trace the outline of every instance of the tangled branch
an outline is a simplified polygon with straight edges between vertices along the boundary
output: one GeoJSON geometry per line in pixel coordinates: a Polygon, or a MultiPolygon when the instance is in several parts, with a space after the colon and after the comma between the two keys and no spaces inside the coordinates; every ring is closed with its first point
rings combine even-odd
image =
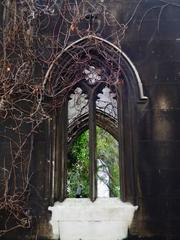
{"type": "MultiPolygon", "coordinates": [[[[1,160],[0,171],[0,183],[1,187],[0,198],[0,215],[3,216],[1,220],[0,235],[6,234],[8,232],[17,228],[30,228],[32,218],[30,206],[28,201],[29,197],[30,178],[34,173],[30,172],[30,168],[33,149],[33,138],[41,123],[51,117],[53,111],[62,104],[66,96],[76,84],[82,79],[83,71],[89,67],[90,51],[82,45],[80,53],[84,52],[86,56],[83,60],[81,54],[68,52],[74,60],[74,64],[68,69],[70,75],[68,75],[63,67],[59,73],[51,82],[48,78],[47,85],[45,80],[46,73],[57,55],[63,52],[71,42],[88,35],[104,36],[105,29],[113,29],[108,36],[112,40],[118,45],[126,32],[126,26],[119,23],[103,4],[93,4],[89,1],[83,0],[73,2],[69,0],[61,1],[51,0],[43,1],[39,0],[33,1],[22,0],[18,1],[14,0],[7,0],[3,2],[3,23],[0,30],[2,37],[0,44],[0,94],[1,140],[8,149],[1,160]],[[77,73],[72,84],[68,84],[67,80],[73,72],[77,73]]],[[[105,58],[107,57],[101,45],[95,43],[94,48],[105,58]]],[[[109,75],[109,82],[115,77],[109,75]]],[[[107,60],[108,65],[112,59],[107,60]]],[[[60,63],[59,70],[63,65],[60,63]]]]}

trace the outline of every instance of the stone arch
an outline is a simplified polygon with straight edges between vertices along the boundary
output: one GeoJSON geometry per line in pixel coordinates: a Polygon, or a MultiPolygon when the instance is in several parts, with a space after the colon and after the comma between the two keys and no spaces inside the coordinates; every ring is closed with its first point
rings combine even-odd
{"type": "Polygon", "coordinates": [[[60,61],[64,54],[68,52],[69,50],[74,48],[84,42],[88,42],[92,41],[105,44],[106,45],[111,49],[115,51],[119,55],[121,56],[121,63],[123,72],[126,77],[126,81],[128,82],[129,87],[131,87],[133,92],[138,100],[147,100],[147,98],[144,94],[142,82],[135,66],[126,54],[118,47],[112,43],[102,38],[95,35],[88,35],[86,36],[81,38],[70,44],[60,52],[57,56],[52,62],[47,71],[45,77],[43,84],[43,87],[45,90],[49,80],[51,82],[52,72],[54,72],[57,67],[59,61],[60,61]]]}
{"type": "MultiPolygon", "coordinates": [[[[68,71],[75,62],[76,64],[76,54],[83,56],[84,53],[88,55],[91,50],[91,57],[89,61],[95,63],[101,67],[107,66],[107,72],[111,70],[107,63],[108,63],[108,56],[113,55],[113,60],[111,65],[115,70],[117,66],[121,66],[121,73],[123,77],[124,87],[121,89],[121,82],[116,85],[116,80],[113,83],[117,91],[118,113],[118,118],[120,123],[117,128],[116,139],[118,138],[119,142],[120,163],[121,175],[121,191],[122,200],[134,203],[136,202],[136,194],[138,187],[137,181],[138,178],[136,160],[137,160],[137,124],[139,103],[146,103],[147,98],[144,94],[141,80],[137,71],[133,64],[123,51],[113,44],[102,38],[93,35],[89,35],[74,42],[67,47],[54,59],[47,72],[44,80],[43,87],[50,97],[59,99],[65,96],[67,98],[73,89],[84,79],[84,75],[79,75],[77,74],[83,73],[83,68],[77,69],[74,71],[68,71]],[[104,55],[102,58],[101,54],[97,55],[97,51],[101,51],[103,47],[104,55]],[[78,82],[74,81],[76,74],[79,78],[78,82]],[[106,60],[104,56],[107,56],[106,60]]],[[[67,149],[64,148],[68,144],[67,139],[67,120],[66,122],[67,110],[66,101],[64,98],[61,108],[54,120],[53,152],[52,157],[55,164],[55,169],[53,174],[54,178],[54,200],[58,200],[63,201],[66,196],[65,190],[66,182],[66,175],[65,171],[66,167],[66,161],[67,149]]],[[[73,134],[80,134],[87,126],[87,116],[84,116],[84,124],[79,129],[75,122],[70,126],[73,134]]],[[[110,133],[112,134],[113,122],[108,116],[100,115],[104,117],[104,120],[112,124],[109,128],[110,133]]],[[[96,196],[93,194],[91,198],[94,202],[96,196]]],[[[82,84],[81,86],[84,91],[88,91],[82,84]]],[[[99,124],[103,126],[102,121],[99,120],[99,124]]],[[[81,67],[81,62],[78,62],[78,66],[81,67]]]]}
{"type": "MultiPolygon", "coordinates": [[[[97,121],[97,125],[102,128],[106,130],[109,133],[117,140],[118,140],[118,124],[116,120],[107,114],[103,113],[105,112],[99,111],[97,109],[96,113],[97,121]]],[[[79,136],[83,131],[87,129],[88,123],[88,114],[84,114],[71,123],[69,127],[68,136],[68,144],[72,144],[77,136],[79,136]],[[77,126],[79,122],[81,122],[81,126],[77,126]]]]}

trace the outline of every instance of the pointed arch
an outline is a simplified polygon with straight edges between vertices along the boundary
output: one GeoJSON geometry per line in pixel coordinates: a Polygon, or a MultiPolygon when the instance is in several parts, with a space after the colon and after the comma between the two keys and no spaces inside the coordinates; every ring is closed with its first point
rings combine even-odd
{"type": "MultiPolygon", "coordinates": [[[[135,66],[126,54],[118,47],[112,43],[102,38],[95,35],[88,35],[86,36],[81,38],[77,40],[70,44],[60,52],[52,62],[47,71],[44,80],[43,84],[43,88],[46,89],[47,84],[52,80],[52,73],[56,70],[59,63],[62,59],[65,53],[66,53],[70,50],[75,48],[82,45],[80,44],[83,43],[87,44],[85,47],[85,48],[90,44],[92,44],[92,41],[97,43],[98,44],[103,44],[107,46],[107,47],[115,52],[120,56],[121,62],[119,63],[122,67],[123,72],[126,77],[125,80],[126,80],[128,85],[132,88],[132,92],[136,95],[137,100],[147,100],[147,98],[144,94],[143,85],[137,70],[135,66]]],[[[72,61],[76,61],[73,58],[72,56],[72,61]]]]}
{"type": "MultiPolygon", "coordinates": [[[[105,130],[110,134],[117,140],[118,140],[118,124],[117,120],[102,111],[98,110],[96,110],[96,118],[97,126],[98,126],[105,130]]],[[[68,136],[68,144],[70,145],[73,143],[74,139],[87,129],[88,123],[88,113],[87,113],[77,118],[69,125],[68,136]],[[79,122],[81,123],[79,126],[79,122]]]]}
{"type": "Polygon", "coordinates": [[[52,160],[55,164],[55,169],[53,174],[54,178],[54,200],[58,200],[63,201],[66,196],[65,190],[66,186],[66,172],[68,134],[80,134],[84,129],[89,128],[90,136],[90,142],[89,146],[92,148],[90,152],[92,160],[91,169],[91,198],[93,202],[96,198],[96,181],[95,177],[96,167],[95,151],[96,147],[95,129],[96,124],[101,126],[108,125],[108,131],[118,139],[119,143],[119,156],[121,193],[121,199],[125,201],[136,202],[136,193],[138,188],[137,179],[137,167],[136,163],[138,150],[137,143],[137,132],[138,104],[146,102],[147,98],[144,94],[141,80],[137,71],[134,65],[123,51],[113,44],[102,38],[93,35],[89,35],[74,42],[64,49],[54,60],[47,71],[43,84],[43,88],[49,96],[63,100],[60,109],[54,119],[53,136],[53,149],[52,160]],[[73,122],[72,125],[68,126],[67,117],[67,106],[68,98],[72,91],[79,86],[88,95],[89,101],[89,111],[90,121],[87,120],[87,115],[81,117],[82,125],[77,124],[78,121],[73,122]],[[110,117],[96,111],[96,98],[98,93],[107,84],[109,87],[112,83],[112,91],[116,89],[117,107],[117,124],[110,117]],[[94,88],[93,95],[92,92],[93,86],[88,86],[87,79],[84,73],[87,67],[93,68],[97,66],[105,72],[107,77],[103,77],[103,85],[98,88],[94,88]],[[102,118],[102,119],[98,118],[98,113],[102,118]],[[116,75],[113,74],[117,71],[116,75]],[[113,127],[117,125],[117,128],[113,127]]]}

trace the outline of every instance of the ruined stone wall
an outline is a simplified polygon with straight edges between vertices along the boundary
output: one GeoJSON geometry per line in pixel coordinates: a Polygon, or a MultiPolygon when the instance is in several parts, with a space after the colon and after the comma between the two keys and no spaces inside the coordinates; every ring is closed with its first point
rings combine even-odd
{"type": "MultiPolygon", "coordinates": [[[[179,213],[180,209],[179,204],[179,194],[180,184],[179,173],[180,169],[179,158],[180,131],[178,126],[179,122],[180,113],[179,109],[180,105],[179,84],[179,60],[180,46],[179,41],[180,33],[179,29],[180,15],[180,10],[178,1],[169,1],[170,5],[165,5],[160,1],[144,1],[137,12],[130,24],[125,37],[123,41],[122,48],[132,60],[137,68],[144,86],[145,94],[149,99],[149,104],[138,124],[139,137],[138,161],[137,165],[139,177],[139,185],[138,200],[141,206],[142,214],[135,222],[135,227],[137,223],[138,234],[144,236],[150,235],[169,236],[179,234],[179,213]],[[163,7],[154,8],[159,5],[163,7]]],[[[127,21],[127,16],[132,10],[136,1],[119,1],[122,2],[122,12],[119,16],[127,21]]]]}
{"type": "MultiPolygon", "coordinates": [[[[134,0],[105,0],[101,3],[107,7],[121,24],[125,24],[127,28],[121,42],[122,49],[132,61],[136,67],[142,81],[145,93],[149,100],[146,106],[138,117],[136,126],[138,139],[136,149],[137,154],[136,161],[134,165],[136,177],[137,185],[135,200],[139,208],[135,216],[130,232],[133,236],[154,237],[171,237],[179,235],[180,209],[179,203],[180,195],[180,164],[179,160],[180,146],[180,130],[179,126],[180,108],[180,94],[179,90],[180,72],[179,66],[180,56],[180,4],[178,0],[167,1],[153,0],[144,1],[134,0]]],[[[28,238],[33,239],[37,236],[47,238],[51,235],[51,228],[48,222],[50,218],[47,208],[51,201],[51,191],[50,187],[51,177],[49,173],[50,161],[48,124],[47,122],[39,126],[34,138],[33,158],[31,166],[32,172],[32,194],[30,198],[34,220],[34,226],[28,233],[24,233],[28,238]]],[[[44,36],[51,35],[54,17],[44,18],[41,15],[38,21],[42,21],[42,29],[40,29],[40,35],[43,45],[37,44],[38,38],[33,42],[37,48],[37,52],[43,53],[47,56],[53,47],[56,54],[59,50],[56,44],[52,47],[44,36]]],[[[44,63],[41,65],[37,64],[34,74],[37,76],[42,72],[47,70],[48,66],[44,63]]],[[[3,151],[6,152],[6,140],[0,142],[1,148],[1,163],[4,159],[4,155],[3,151]]],[[[113,33],[115,26],[102,32],[102,37],[111,36],[111,30],[113,33]]],[[[107,39],[116,44],[113,36],[107,39]]]]}

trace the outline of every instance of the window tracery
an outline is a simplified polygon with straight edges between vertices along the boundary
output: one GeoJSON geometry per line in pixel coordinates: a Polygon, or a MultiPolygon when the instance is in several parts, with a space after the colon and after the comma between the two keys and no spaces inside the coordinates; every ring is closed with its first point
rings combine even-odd
{"type": "Polygon", "coordinates": [[[96,101],[97,109],[104,112],[105,113],[111,116],[116,119],[117,119],[117,105],[116,94],[111,91],[107,86],[105,86],[102,91],[102,92],[97,95],[98,97],[96,101]]]}
{"type": "MultiPolygon", "coordinates": [[[[106,114],[108,118],[112,118],[116,119],[116,128],[117,126],[117,104],[116,95],[110,88],[103,84],[104,85],[100,87],[96,81],[100,80],[94,72],[95,68],[91,68],[92,71],[87,71],[87,75],[90,75],[79,83],[72,93],[70,94],[68,104],[68,122],[67,131],[71,130],[71,125],[75,125],[77,129],[82,128],[81,133],[84,129],[88,129],[88,141],[84,147],[87,148],[87,144],[89,146],[88,152],[89,157],[83,158],[79,152],[77,155],[84,159],[73,159],[73,152],[71,152],[71,162],[68,157],[67,161],[69,168],[67,168],[68,173],[67,186],[67,196],[75,196],[75,190],[74,184],[78,189],[78,182],[83,186],[80,180],[86,179],[85,184],[89,183],[93,188],[92,193],[94,190],[94,198],[93,200],[97,197],[117,196],[120,195],[111,188],[117,188],[117,183],[119,180],[118,178],[114,186],[114,181],[112,175],[112,166],[116,166],[116,172],[119,172],[119,164],[114,164],[117,163],[117,156],[113,156],[118,149],[118,142],[115,150],[107,145],[107,133],[105,129],[101,136],[102,140],[97,135],[97,128],[98,124],[97,117],[97,112],[100,116],[106,114]],[[91,173],[91,180],[86,180],[90,177],[87,175],[82,178],[83,172],[81,171],[87,172],[86,166],[88,160],[90,167],[94,160],[94,167],[91,173]],[[97,148],[99,146],[99,142],[105,139],[102,146],[106,146],[106,148],[113,149],[111,152],[112,156],[109,155],[106,150],[101,149],[97,148]],[[84,89],[87,94],[85,94],[80,86],[82,83],[84,89]],[[84,124],[84,116],[86,116],[86,121],[84,124]],[[89,88],[89,78],[91,83],[89,88]],[[105,193],[105,189],[109,189],[105,193]],[[72,181],[73,178],[76,183],[72,181]],[[108,171],[104,171],[106,168],[108,171]],[[94,84],[91,82],[94,81],[94,84]]],[[[75,141],[78,136],[78,131],[74,133],[74,137],[75,141]]],[[[111,135],[109,135],[109,139],[113,139],[111,135]]],[[[87,187],[83,190],[87,193],[87,187]]],[[[112,140],[111,144],[116,145],[112,140]]],[[[87,196],[87,194],[83,194],[82,196],[87,196]]],[[[67,140],[70,142],[70,139],[67,140]]],[[[81,149],[78,150],[81,152],[81,149]]]]}
{"type": "Polygon", "coordinates": [[[83,93],[82,89],[78,87],[77,87],[71,95],[70,93],[70,98],[68,102],[68,120],[69,124],[73,122],[76,119],[80,117],[80,116],[85,114],[88,113],[88,104],[87,95],[83,93]]]}
{"type": "Polygon", "coordinates": [[[90,197],[93,202],[98,197],[97,185],[97,157],[96,153],[97,149],[96,128],[98,126],[104,129],[117,139],[119,146],[119,153],[118,164],[121,172],[120,177],[120,185],[121,199],[133,202],[135,195],[135,187],[134,159],[136,154],[135,123],[136,105],[138,100],[143,101],[148,100],[143,94],[142,84],[136,71],[130,60],[111,44],[104,40],[94,36],[90,36],[87,38],[83,38],[68,47],[55,59],[53,64],[45,77],[44,86],[46,86],[47,92],[49,96],[53,96],[55,103],[59,101],[60,103],[54,122],[54,142],[53,146],[54,172],[54,190],[52,198],[56,201],[57,200],[63,201],[67,196],[67,170],[68,154],[69,148],[77,137],[85,130],[89,130],[89,176],[90,197]],[[69,107],[74,110],[70,113],[67,112],[69,107]],[[75,108],[72,106],[77,103],[75,108]]]}
{"type": "Polygon", "coordinates": [[[101,69],[96,68],[93,66],[88,66],[88,70],[87,67],[84,71],[85,75],[85,78],[90,85],[94,85],[95,84],[99,81],[101,80],[101,74],[100,76],[101,70],[101,69]]]}

